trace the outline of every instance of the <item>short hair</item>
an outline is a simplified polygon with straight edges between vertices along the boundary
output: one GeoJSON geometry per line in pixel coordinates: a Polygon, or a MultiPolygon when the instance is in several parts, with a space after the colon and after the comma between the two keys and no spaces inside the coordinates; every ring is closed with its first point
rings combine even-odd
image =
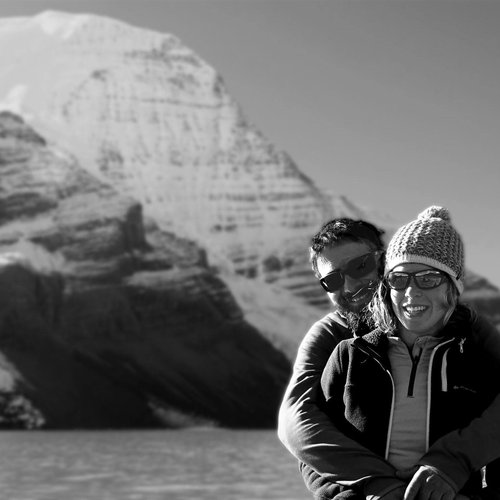
{"type": "Polygon", "coordinates": [[[363,220],[356,220],[348,218],[337,218],[325,223],[317,233],[313,236],[309,250],[310,262],[315,275],[318,279],[320,276],[317,265],[317,261],[324,249],[345,241],[366,242],[376,250],[384,250],[384,244],[381,237],[385,232],[370,223],[363,220]]]}

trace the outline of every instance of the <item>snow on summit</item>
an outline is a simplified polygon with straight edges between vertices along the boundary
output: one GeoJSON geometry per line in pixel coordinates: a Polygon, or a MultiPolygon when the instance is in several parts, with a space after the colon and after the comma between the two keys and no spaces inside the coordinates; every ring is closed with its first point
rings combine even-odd
{"type": "Polygon", "coordinates": [[[29,19],[3,20],[0,24],[0,96],[4,108],[18,112],[44,137],[71,152],[93,176],[142,203],[145,215],[155,220],[162,228],[203,243],[214,262],[258,275],[263,260],[272,255],[290,261],[299,248],[302,253],[312,226],[317,227],[332,210],[331,203],[298,169],[288,156],[274,147],[246,118],[238,105],[229,94],[216,70],[172,35],[145,30],[105,17],[46,12],[29,19]]]}

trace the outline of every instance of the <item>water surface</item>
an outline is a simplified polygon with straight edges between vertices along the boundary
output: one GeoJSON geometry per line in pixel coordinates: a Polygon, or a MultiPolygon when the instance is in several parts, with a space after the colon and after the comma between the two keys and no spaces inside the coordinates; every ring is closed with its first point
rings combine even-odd
{"type": "Polygon", "coordinates": [[[305,500],[312,498],[303,485],[295,461],[278,441],[274,431],[237,431],[202,429],[198,430],[135,431],[0,432],[0,473],[1,497],[10,500],[229,500],[305,500]]]}

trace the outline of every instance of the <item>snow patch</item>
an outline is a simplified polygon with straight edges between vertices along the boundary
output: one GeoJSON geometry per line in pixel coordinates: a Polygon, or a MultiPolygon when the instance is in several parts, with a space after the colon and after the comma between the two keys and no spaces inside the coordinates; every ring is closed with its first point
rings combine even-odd
{"type": "Polygon", "coordinates": [[[47,11],[35,17],[43,32],[51,36],[57,36],[63,39],[69,39],[74,33],[77,30],[88,21],[90,15],[74,15],[56,11],[47,11]]]}
{"type": "Polygon", "coordinates": [[[10,111],[17,114],[21,115],[25,118],[29,119],[28,115],[23,110],[23,103],[25,102],[26,96],[28,92],[28,86],[25,84],[18,84],[11,89],[8,93],[3,100],[0,100],[0,110],[10,111]]]}
{"type": "Polygon", "coordinates": [[[40,272],[47,274],[60,272],[68,266],[63,256],[57,253],[52,253],[40,246],[26,240],[20,240],[14,244],[2,247],[2,253],[0,253],[0,267],[15,264],[21,264],[34,270],[40,272]]]}

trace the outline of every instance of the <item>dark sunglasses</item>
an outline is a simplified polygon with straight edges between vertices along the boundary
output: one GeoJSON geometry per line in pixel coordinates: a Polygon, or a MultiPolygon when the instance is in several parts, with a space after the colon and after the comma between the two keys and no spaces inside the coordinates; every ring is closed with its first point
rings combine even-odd
{"type": "Polygon", "coordinates": [[[380,251],[374,251],[349,260],[346,264],[343,269],[336,269],[319,280],[321,285],[326,292],[333,293],[342,287],[345,281],[345,275],[355,279],[363,277],[376,269],[378,264],[378,257],[384,252],[380,251]]]}
{"type": "Polygon", "coordinates": [[[425,270],[413,273],[401,272],[391,272],[387,275],[386,280],[387,283],[390,288],[396,290],[402,290],[408,287],[412,277],[416,286],[421,289],[432,289],[441,285],[447,278],[446,273],[436,270],[425,270]]]}

